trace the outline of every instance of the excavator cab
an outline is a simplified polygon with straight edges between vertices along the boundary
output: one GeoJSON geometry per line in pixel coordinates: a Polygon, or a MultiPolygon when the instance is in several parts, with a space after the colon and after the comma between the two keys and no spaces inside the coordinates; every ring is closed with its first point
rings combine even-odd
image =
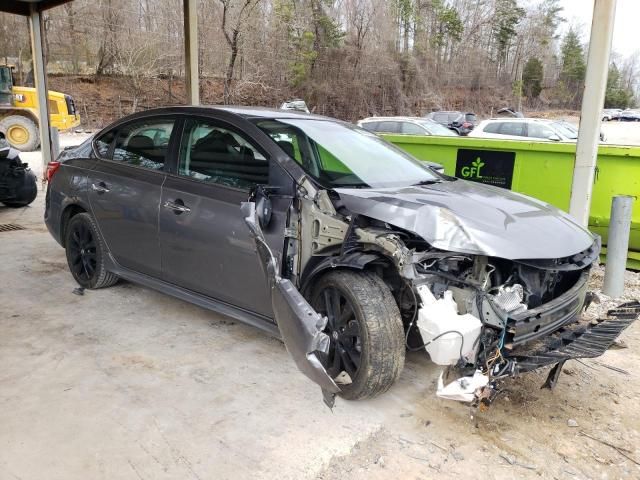
{"type": "Polygon", "coordinates": [[[0,105],[7,106],[11,106],[13,102],[13,77],[11,67],[4,65],[0,65],[0,105]]]}

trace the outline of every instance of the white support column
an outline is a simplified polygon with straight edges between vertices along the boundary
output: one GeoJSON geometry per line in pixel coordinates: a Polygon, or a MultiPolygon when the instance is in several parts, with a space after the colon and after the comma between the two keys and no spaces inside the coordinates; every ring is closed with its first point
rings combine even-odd
{"type": "Polygon", "coordinates": [[[197,12],[197,0],[183,0],[184,10],[184,31],[185,53],[185,84],[188,102],[192,105],[200,105],[199,82],[198,35],[197,12]]]}
{"type": "Polygon", "coordinates": [[[50,120],[48,108],[48,94],[46,76],[46,67],[44,62],[41,14],[37,9],[35,4],[31,4],[29,20],[33,63],[33,69],[35,86],[38,100],[39,130],[43,166],[42,171],[42,179],[44,185],[47,164],[52,160],[52,155],[50,133],[50,120]]]}
{"type": "Polygon", "coordinates": [[[616,0],[594,0],[594,10],[593,14],[584,91],[573,176],[569,213],[584,226],[588,224],[601,124],[601,118],[606,88],[616,5],[616,0]]]}

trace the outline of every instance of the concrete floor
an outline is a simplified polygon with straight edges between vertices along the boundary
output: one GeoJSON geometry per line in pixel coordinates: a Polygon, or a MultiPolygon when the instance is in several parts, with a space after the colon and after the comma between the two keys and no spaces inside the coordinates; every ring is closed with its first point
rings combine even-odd
{"type": "Polygon", "coordinates": [[[430,390],[428,380],[417,381],[414,364],[410,364],[398,387],[378,400],[355,403],[339,401],[332,413],[322,402],[320,390],[297,371],[282,343],[250,327],[230,321],[211,312],[142,287],[122,282],[114,287],[77,296],[71,292],[77,286],[68,271],[63,249],[51,238],[42,222],[44,195],[42,191],[34,204],[25,209],[10,209],[0,206],[0,223],[16,223],[27,229],[0,234],[0,366],[0,479],[131,479],[240,478],[305,478],[315,476],[333,456],[347,454],[356,443],[381,428],[381,424],[430,390]]]}
{"type": "Polygon", "coordinates": [[[265,478],[307,476],[333,455],[349,452],[354,443],[379,427],[387,411],[395,411],[407,396],[419,395],[424,385],[411,385],[407,391],[393,393],[378,401],[358,404],[340,402],[333,414],[323,406],[319,389],[297,372],[282,344],[247,326],[233,323],[210,312],[141,287],[122,283],[115,287],[78,296],[71,292],[76,286],[67,269],[63,250],[51,239],[41,221],[43,195],[33,207],[17,211],[0,208],[0,223],[19,223],[27,230],[2,234],[2,260],[0,267],[2,309],[0,421],[0,478],[133,478],[207,478],[204,472],[216,473],[217,478],[244,477],[259,471],[265,478]],[[324,448],[311,447],[318,441],[324,448]]]}
{"type": "MultiPolygon", "coordinates": [[[[423,353],[410,354],[399,382],[386,394],[371,401],[349,402],[338,399],[333,412],[323,405],[319,389],[298,372],[282,344],[252,328],[140,286],[122,282],[112,288],[73,295],[76,285],[68,271],[63,249],[50,237],[42,221],[44,194],[23,210],[0,207],[0,224],[16,223],[26,230],[0,233],[0,480],[197,479],[261,479],[354,478],[372,480],[387,478],[506,478],[638,478],[640,468],[604,444],[593,441],[567,426],[568,419],[578,422],[581,429],[625,448],[640,459],[640,438],[640,374],[633,367],[640,359],[640,324],[623,334],[631,349],[608,352],[601,360],[631,372],[626,375],[589,363],[571,363],[554,392],[539,390],[546,372],[530,374],[508,384],[501,400],[472,422],[468,406],[435,398],[435,382],[439,371],[423,353]]],[[[38,171],[38,153],[25,156],[38,171]]]]}

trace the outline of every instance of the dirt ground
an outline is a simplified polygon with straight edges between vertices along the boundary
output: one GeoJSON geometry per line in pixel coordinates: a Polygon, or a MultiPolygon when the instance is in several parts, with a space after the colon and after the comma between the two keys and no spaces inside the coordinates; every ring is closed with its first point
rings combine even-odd
{"type": "MultiPolygon", "coordinates": [[[[527,374],[515,380],[502,382],[503,393],[489,409],[483,412],[473,412],[462,405],[427,396],[398,414],[398,420],[382,426],[374,436],[356,445],[348,455],[335,460],[320,474],[320,478],[433,478],[485,477],[492,478],[561,478],[619,479],[640,477],[640,413],[637,407],[640,396],[640,376],[634,367],[639,361],[640,324],[635,323],[621,336],[619,344],[600,358],[567,362],[555,390],[540,389],[549,370],[527,374]]],[[[594,318],[606,316],[606,311],[624,300],[640,299],[640,274],[627,271],[625,295],[623,299],[612,299],[600,294],[601,303],[590,307],[587,315],[594,318]]],[[[597,292],[601,287],[604,270],[598,266],[593,273],[590,287],[597,292]]],[[[423,358],[414,358],[409,362],[417,370],[423,358]]]]}
{"type": "MultiPolygon", "coordinates": [[[[41,480],[134,479],[361,479],[496,478],[617,479],[640,478],[640,370],[640,323],[636,322],[621,337],[627,348],[611,350],[599,359],[567,362],[555,391],[541,390],[546,370],[502,383],[503,393],[491,408],[472,417],[467,405],[434,397],[438,368],[422,353],[410,354],[399,382],[386,394],[371,401],[349,402],[338,399],[332,412],[322,402],[319,390],[297,371],[282,344],[253,329],[192,305],[125,282],[108,289],[75,295],[63,251],[49,235],[42,221],[44,199],[43,192],[32,206],[19,210],[0,207],[0,224],[20,224],[25,230],[0,233],[0,479],[41,480]]],[[[621,300],[640,297],[640,274],[628,272],[625,298],[614,301],[603,297],[600,305],[591,305],[588,315],[596,317],[621,300]]],[[[603,272],[599,267],[593,274],[593,288],[599,288],[603,272]]]]}

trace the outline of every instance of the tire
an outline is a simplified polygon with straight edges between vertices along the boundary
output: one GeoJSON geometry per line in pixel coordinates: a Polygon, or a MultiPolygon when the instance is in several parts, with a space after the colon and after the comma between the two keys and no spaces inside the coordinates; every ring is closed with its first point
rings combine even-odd
{"type": "Polygon", "coordinates": [[[17,195],[9,200],[1,202],[8,207],[17,208],[25,207],[34,201],[37,196],[37,178],[31,171],[25,171],[23,177],[15,180],[23,183],[16,190],[17,195]]]}
{"type": "Polygon", "coordinates": [[[104,261],[106,249],[93,218],[87,213],[80,213],[70,218],[65,230],[65,247],[68,265],[73,277],[80,286],[89,289],[97,289],[111,286],[118,281],[118,276],[106,270],[104,261]]]}
{"type": "Polygon", "coordinates": [[[5,118],[0,121],[0,129],[5,133],[5,138],[12,147],[20,151],[27,152],[35,151],[40,146],[39,129],[36,123],[30,118],[19,115],[12,115],[5,118]]]}
{"type": "Polygon", "coordinates": [[[348,373],[352,383],[340,384],[341,390],[340,396],[348,400],[355,400],[374,397],[387,391],[399,376],[404,365],[405,355],[405,343],[403,326],[399,309],[389,288],[378,275],[367,272],[339,270],[324,274],[311,289],[311,303],[318,312],[328,316],[329,322],[325,331],[330,337],[331,341],[329,354],[327,360],[327,371],[334,378],[348,373]],[[327,305],[338,303],[344,321],[341,327],[329,310],[334,308],[327,305]],[[358,362],[352,360],[359,353],[358,362]],[[350,314],[347,305],[347,301],[352,310],[350,314]],[[339,298],[336,302],[336,291],[339,298]],[[327,303],[327,298],[333,298],[327,303]]]}

